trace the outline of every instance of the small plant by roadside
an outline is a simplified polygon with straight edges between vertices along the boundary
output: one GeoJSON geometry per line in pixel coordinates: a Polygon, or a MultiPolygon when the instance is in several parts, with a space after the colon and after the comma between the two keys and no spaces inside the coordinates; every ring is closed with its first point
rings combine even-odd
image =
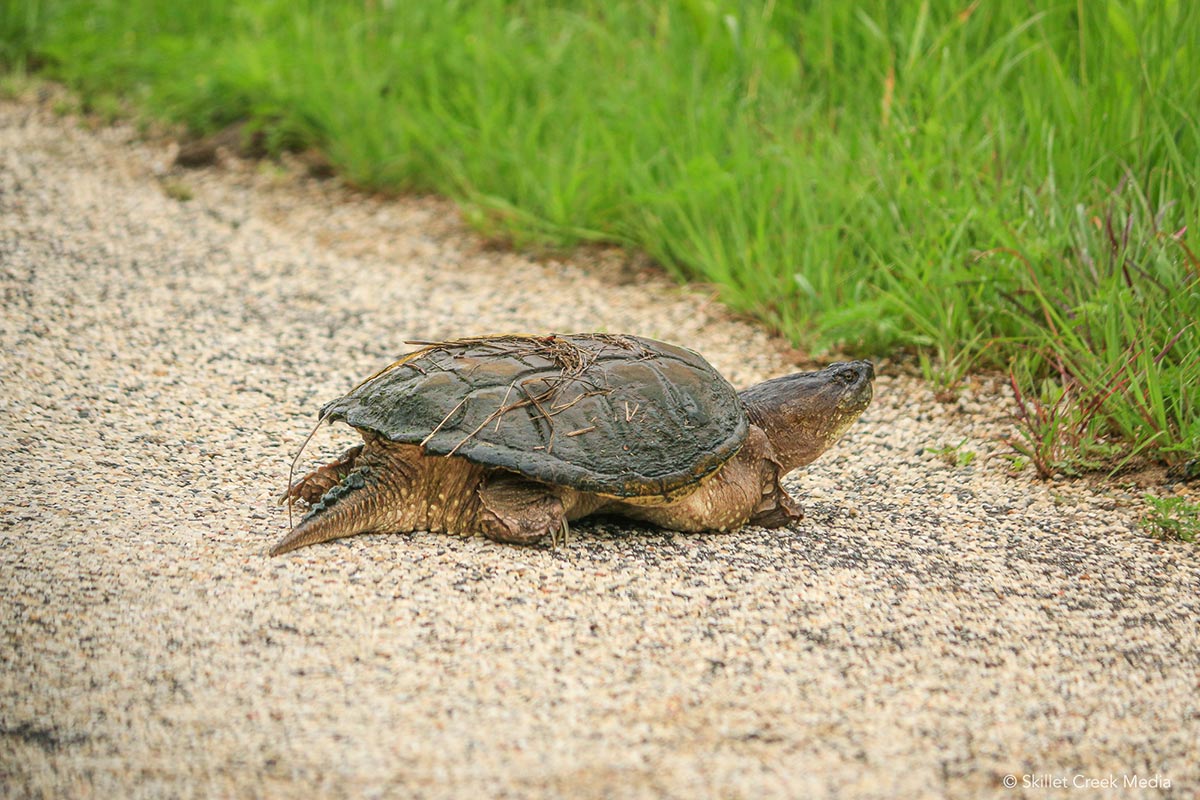
{"type": "Polygon", "coordinates": [[[1114,390],[1110,387],[1104,392],[1088,391],[1065,375],[1061,381],[1045,381],[1033,392],[1022,391],[1020,381],[1014,376],[1010,378],[1018,409],[1014,419],[1015,435],[1006,440],[1008,445],[1032,464],[1041,479],[1050,479],[1057,475],[1075,476],[1084,472],[1102,469],[1119,451],[1117,446],[1105,440],[1103,434],[1103,420],[1100,414],[1104,401],[1114,390]]]}
{"type": "Polygon", "coordinates": [[[1144,495],[1149,508],[1140,521],[1142,528],[1152,535],[1162,538],[1194,543],[1200,540],[1200,504],[1191,503],[1180,497],[1157,498],[1151,495],[1144,495]]]}
{"type": "Polygon", "coordinates": [[[930,450],[930,452],[939,457],[950,466],[965,467],[969,466],[975,459],[977,455],[975,451],[963,448],[968,439],[964,438],[958,444],[930,450]]]}
{"type": "Polygon", "coordinates": [[[186,202],[194,198],[194,193],[191,187],[186,182],[176,179],[164,179],[161,184],[164,192],[167,196],[179,202],[186,202]]]}

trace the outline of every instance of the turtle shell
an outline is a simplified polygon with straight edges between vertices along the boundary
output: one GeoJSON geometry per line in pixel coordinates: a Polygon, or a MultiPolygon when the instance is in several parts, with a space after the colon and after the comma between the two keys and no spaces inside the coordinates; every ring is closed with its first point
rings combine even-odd
{"type": "Polygon", "coordinates": [[[582,334],[575,335],[479,337],[431,344],[400,359],[321,410],[322,419],[338,420],[397,442],[423,445],[428,454],[460,456],[480,464],[508,469],[543,482],[616,497],[664,498],[685,492],[722,465],[739,449],[748,432],[748,419],[735,390],[707,361],[693,351],[657,341],[628,335],[582,334]]]}

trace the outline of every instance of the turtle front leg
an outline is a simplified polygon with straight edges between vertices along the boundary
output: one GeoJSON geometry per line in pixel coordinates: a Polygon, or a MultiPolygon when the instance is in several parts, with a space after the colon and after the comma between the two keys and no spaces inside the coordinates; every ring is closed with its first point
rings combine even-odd
{"type": "Polygon", "coordinates": [[[513,475],[494,473],[480,485],[477,492],[480,503],[478,522],[480,531],[488,538],[500,542],[516,544],[535,544],[549,534],[556,543],[560,534],[565,538],[567,520],[562,502],[542,484],[513,475]]]}
{"type": "Polygon", "coordinates": [[[279,499],[279,503],[283,504],[296,499],[302,500],[309,505],[314,505],[332,488],[338,485],[354,469],[355,463],[364,448],[361,444],[349,449],[337,459],[315,470],[293,483],[279,499]]]}
{"type": "Polygon", "coordinates": [[[804,515],[799,505],[775,479],[772,486],[764,491],[762,501],[756,508],[748,520],[749,524],[770,528],[782,527],[802,519],[804,515]]]}
{"type": "Polygon", "coordinates": [[[787,470],[781,465],[773,449],[767,443],[761,447],[762,455],[759,472],[760,476],[761,499],[746,521],[750,524],[770,528],[782,527],[802,519],[804,515],[800,506],[783,487],[781,481],[787,470]]]}

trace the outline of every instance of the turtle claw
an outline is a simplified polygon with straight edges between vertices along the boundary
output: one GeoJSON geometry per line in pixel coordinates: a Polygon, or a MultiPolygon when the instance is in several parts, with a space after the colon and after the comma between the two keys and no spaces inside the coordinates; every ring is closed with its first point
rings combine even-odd
{"type": "Polygon", "coordinates": [[[552,548],[556,549],[561,546],[565,547],[569,544],[570,538],[570,526],[565,516],[561,519],[559,528],[550,530],[551,544],[552,548]]]}

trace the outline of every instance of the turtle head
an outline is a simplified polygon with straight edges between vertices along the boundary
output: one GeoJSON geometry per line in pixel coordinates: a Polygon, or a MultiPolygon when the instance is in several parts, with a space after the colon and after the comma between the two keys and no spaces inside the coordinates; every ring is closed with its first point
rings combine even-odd
{"type": "Polygon", "coordinates": [[[769,380],[746,389],[739,394],[751,422],[765,431],[784,473],[810,463],[835,442],[864,411],[873,397],[874,366],[868,361],[854,361],[847,363],[835,363],[817,372],[799,373],[769,380]]]}

